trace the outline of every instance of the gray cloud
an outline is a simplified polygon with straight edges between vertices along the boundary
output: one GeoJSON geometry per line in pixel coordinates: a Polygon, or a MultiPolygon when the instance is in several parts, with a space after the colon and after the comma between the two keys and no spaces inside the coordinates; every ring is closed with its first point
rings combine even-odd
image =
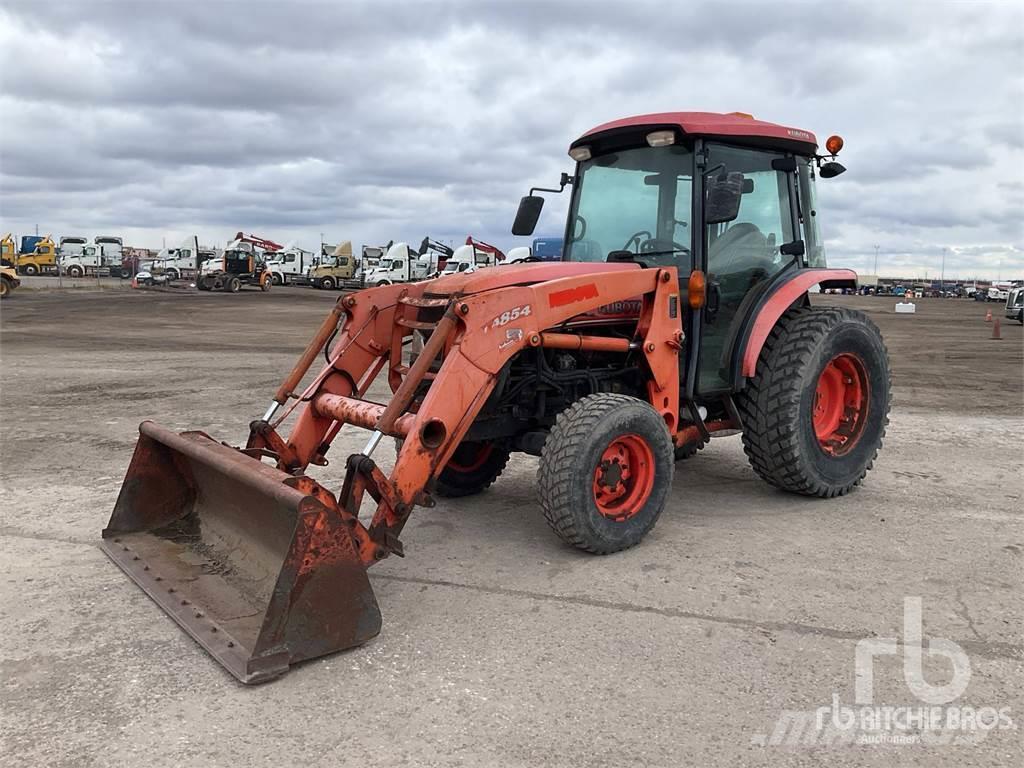
{"type": "MultiPolygon", "coordinates": [[[[924,270],[946,246],[965,271],[1024,274],[1021,185],[1024,180],[1024,13],[1011,2],[829,3],[737,3],[371,2],[97,1],[6,0],[0,12],[0,108],[9,116],[0,132],[0,229],[27,234],[35,225],[55,233],[119,231],[137,245],[157,246],[197,231],[207,243],[223,241],[240,228],[313,246],[319,237],[367,242],[475,235],[508,247],[516,243],[507,231],[517,200],[531,184],[549,184],[570,165],[565,150],[575,135],[596,124],[627,114],[678,109],[737,110],[846,139],[847,175],[818,185],[832,263],[873,267],[874,243],[886,244],[884,270],[924,270]]],[[[545,234],[561,234],[566,200],[552,198],[541,222],[545,234]]]]}

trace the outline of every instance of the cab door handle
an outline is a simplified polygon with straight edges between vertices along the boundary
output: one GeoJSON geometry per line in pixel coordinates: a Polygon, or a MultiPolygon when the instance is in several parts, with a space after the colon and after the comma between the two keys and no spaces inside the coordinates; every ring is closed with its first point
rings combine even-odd
{"type": "Polygon", "coordinates": [[[716,318],[720,307],[721,299],[721,287],[719,281],[711,280],[707,286],[707,299],[705,309],[705,319],[708,324],[713,324],[716,318]]]}

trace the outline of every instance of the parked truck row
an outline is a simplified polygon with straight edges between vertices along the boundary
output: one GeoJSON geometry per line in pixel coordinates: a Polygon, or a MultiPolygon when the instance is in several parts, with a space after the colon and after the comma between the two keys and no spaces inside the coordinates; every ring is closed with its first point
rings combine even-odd
{"type": "Polygon", "coordinates": [[[31,276],[61,272],[71,277],[83,277],[88,275],[105,274],[116,277],[130,277],[137,271],[140,258],[147,256],[150,252],[144,249],[125,247],[121,237],[103,235],[97,236],[90,242],[87,238],[79,236],[63,236],[56,243],[51,235],[39,236],[22,236],[20,246],[9,232],[0,241],[0,261],[22,275],[31,276]]]}
{"type": "Polygon", "coordinates": [[[176,246],[155,251],[125,246],[121,237],[101,235],[90,240],[81,236],[63,236],[56,242],[51,235],[22,237],[19,244],[10,233],[0,241],[2,263],[27,276],[59,273],[75,278],[97,275],[135,277],[139,285],[173,283],[182,279],[194,282],[202,290],[233,290],[252,283],[267,291],[271,285],[308,285],[327,290],[417,281],[443,274],[470,272],[483,267],[527,261],[553,261],[561,258],[561,238],[536,238],[530,246],[515,247],[506,254],[495,246],[470,236],[456,248],[426,236],[416,248],[405,242],[390,242],[383,246],[363,245],[357,256],[349,240],[336,245],[322,245],[319,255],[292,242],[283,245],[269,239],[240,231],[223,248],[201,246],[197,236],[190,236],[176,246]]]}

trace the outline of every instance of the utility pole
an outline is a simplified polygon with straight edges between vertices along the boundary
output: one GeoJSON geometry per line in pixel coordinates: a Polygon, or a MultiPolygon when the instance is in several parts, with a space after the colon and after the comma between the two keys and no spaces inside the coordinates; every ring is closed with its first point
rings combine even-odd
{"type": "Polygon", "coordinates": [[[946,253],[948,248],[943,246],[942,254],[941,279],[940,277],[941,285],[940,289],[944,295],[945,292],[944,275],[946,253]]]}
{"type": "Polygon", "coordinates": [[[873,273],[876,278],[878,277],[878,261],[879,251],[880,245],[874,245],[875,252],[874,271],[873,273]]]}

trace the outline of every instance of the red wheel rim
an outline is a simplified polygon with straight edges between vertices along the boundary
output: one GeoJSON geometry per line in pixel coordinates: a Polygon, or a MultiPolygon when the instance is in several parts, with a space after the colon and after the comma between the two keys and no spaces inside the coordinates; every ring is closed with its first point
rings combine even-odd
{"type": "Polygon", "coordinates": [[[493,451],[494,443],[464,443],[459,446],[446,466],[458,472],[471,472],[480,468],[487,460],[493,451]]]}
{"type": "Polygon", "coordinates": [[[833,456],[843,455],[852,449],[862,434],[867,415],[869,388],[865,367],[862,361],[854,355],[843,353],[832,358],[823,368],[816,385],[813,408],[813,428],[820,447],[827,454],[833,456]]]}
{"type": "Polygon", "coordinates": [[[624,521],[639,513],[650,496],[654,485],[655,467],[653,452],[645,440],[636,434],[627,434],[614,439],[603,452],[594,472],[592,485],[595,504],[601,515],[616,522],[624,521]]]}

